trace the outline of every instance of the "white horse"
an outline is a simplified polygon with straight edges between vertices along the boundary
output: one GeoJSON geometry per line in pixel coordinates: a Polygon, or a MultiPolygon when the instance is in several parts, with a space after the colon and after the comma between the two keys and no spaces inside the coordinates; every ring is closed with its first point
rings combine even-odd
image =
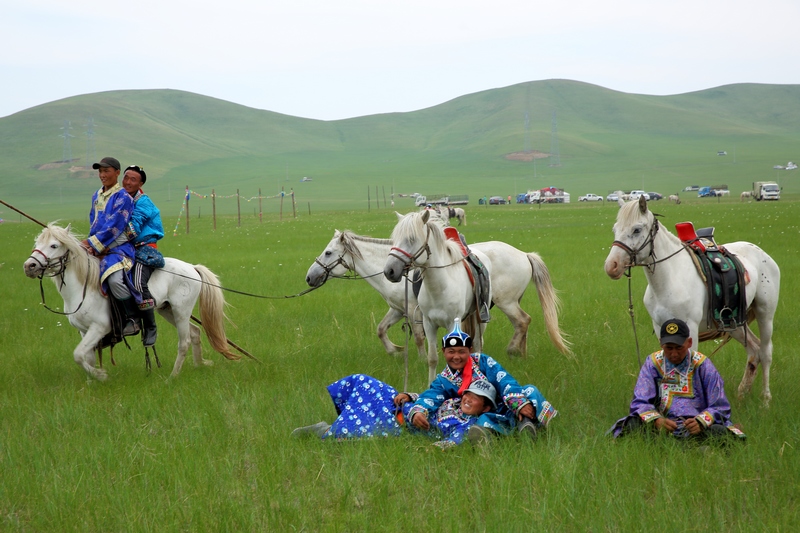
{"type": "Polygon", "coordinates": [[[439,206],[438,210],[440,214],[443,218],[448,220],[454,218],[458,219],[458,225],[460,226],[463,224],[465,227],[467,225],[466,214],[464,209],[459,207],[439,206]]]}
{"type": "Polygon", "coordinates": [[[680,204],[680,199],[678,195],[669,195],[668,200],[668,201],[673,202],[677,203],[675,204],[680,204]]]}
{"type": "MultiPolygon", "coordinates": [[[[654,330],[658,331],[663,322],[674,317],[684,320],[690,328],[693,345],[696,349],[699,342],[723,336],[719,331],[707,329],[707,290],[693,262],[692,254],[677,237],[665,229],[648,209],[645,200],[624,205],[620,210],[614,227],[615,241],[605,262],[605,272],[613,279],[619,279],[628,267],[643,266],[648,284],[644,297],[644,303],[651,318],[654,330]]],[[[758,364],[763,365],[763,399],[766,405],[770,402],[769,374],[772,357],[773,316],[777,307],[780,284],[780,269],[771,257],[754,244],[740,241],[723,245],[725,249],[736,255],[746,270],[746,283],[745,292],[747,299],[748,321],[757,320],[761,340],[746,325],[730,332],[730,336],[741,343],[747,351],[747,362],[738,393],[741,398],[750,391],[758,364]]]]}
{"type": "MultiPolygon", "coordinates": [[[[407,269],[419,267],[423,270],[423,281],[418,298],[418,303],[423,319],[423,326],[428,342],[429,379],[434,380],[438,358],[438,328],[451,328],[455,318],[463,320],[475,310],[475,297],[459,244],[447,239],[441,227],[429,220],[429,215],[424,212],[399,215],[399,221],[392,233],[393,246],[383,271],[389,281],[398,282],[407,269]]],[[[519,305],[529,282],[535,283],[544,315],[545,325],[553,344],[563,353],[571,353],[558,324],[559,301],[545,264],[537,254],[523,252],[503,242],[491,241],[483,243],[470,244],[470,248],[486,268],[491,280],[491,302],[504,312],[514,327],[514,334],[507,348],[508,354],[525,354],[527,350],[527,331],[531,318],[519,305]]],[[[480,335],[472,335],[479,351],[485,323],[474,329],[480,335]]]]}
{"type": "MultiPolygon", "coordinates": [[[[96,367],[96,350],[101,339],[111,331],[110,304],[102,294],[99,281],[99,260],[85,251],[71,229],[49,224],[36,239],[34,249],[23,265],[26,275],[31,278],[51,277],[64,300],[64,309],[71,325],[80,331],[83,338],[73,352],[74,360],[91,376],[102,381],[107,378],[106,369],[96,367]]],[[[224,299],[217,277],[203,265],[192,265],[173,258],[165,258],[165,268],[154,270],[148,285],[158,305],[158,313],[178,329],[178,352],[171,376],[175,378],[179,373],[191,344],[195,366],[214,364],[202,357],[199,327],[190,323],[193,308],[199,297],[202,325],[212,347],[228,359],[240,359],[229,351],[224,330],[224,299]]]]}
{"type": "Polygon", "coordinates": [[[741,201],[752,198],[752,192],[750,191],[743,191],[740,196],[741,201]]]}

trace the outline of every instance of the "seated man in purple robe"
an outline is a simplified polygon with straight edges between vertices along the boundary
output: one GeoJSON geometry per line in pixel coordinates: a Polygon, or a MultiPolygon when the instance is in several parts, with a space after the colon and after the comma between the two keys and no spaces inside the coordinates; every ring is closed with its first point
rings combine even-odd
{"type": "Polygon", "coordinates": [[[712,362],[704,354],[691,350],[692,340],[689,327],[684,321],[674,318],[663,323],[660,332],[661,350],[653,353],[648,357],[640,370],[628,416],[617,421],[609,431],[616,437],[641,429],[668,433],[679,438],[731,437],[745,439],[744,433],[732,424],[730,418],[730,405],[725,395],[723,380],[712,362]]]}

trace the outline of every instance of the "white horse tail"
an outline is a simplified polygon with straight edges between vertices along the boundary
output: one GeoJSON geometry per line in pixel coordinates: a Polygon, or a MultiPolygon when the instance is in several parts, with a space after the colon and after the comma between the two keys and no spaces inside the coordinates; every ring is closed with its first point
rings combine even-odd
{"type": "Polygon", "coordinates": [[[559,329],[558,316],[560,308],[560,302],[555,289],[552,284],[548,268],[538,254],[532,252],[526,254],[532,266],[532,279],[536,287],[544,317],[545,326],[552,343],[556,346],[561,353],[566,354],[573,354],[569,347],[570,343],[564,339],[564,333],[559,329]]]}
{"type": "Polygon", "coordinates": [[[201,277],[202,285],[199,301],[202,326],[213,349],[229,360],[235,360],[242,359],[239,355],[232,353],[229,349],[227,338],[224,329],[224,321],[227,317],[223,311],[226,304],[219,280],[215,274],[206,267],[200,264],[192,265],[201,277]]]}

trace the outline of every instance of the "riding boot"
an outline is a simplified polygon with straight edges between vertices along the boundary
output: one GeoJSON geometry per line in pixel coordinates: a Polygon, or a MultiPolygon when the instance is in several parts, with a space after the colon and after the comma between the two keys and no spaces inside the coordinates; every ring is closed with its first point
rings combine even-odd
{"type": "Polygon", "coordinates": [[[135,301],[133,297],[119,301],[124,312],[123,323],[122,336],[131,336],[140,332],[140,327],[139,312],[135,301]]]}
{"type": "Polygon", "coordinates": [[[157,330],[154,309],[155,308],[151,307],[145,310],[140,309],[139,312],[142,322],[142,342],[144,347],[150,347],[156,344],[157,330]]]}

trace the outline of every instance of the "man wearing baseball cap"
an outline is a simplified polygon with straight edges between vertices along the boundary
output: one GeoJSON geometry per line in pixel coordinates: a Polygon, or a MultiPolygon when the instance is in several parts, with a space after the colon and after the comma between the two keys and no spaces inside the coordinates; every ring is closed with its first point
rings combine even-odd
{"type": "Polygon", "coordinates": [[[699,352],[691,350],[692,340],[690,328],[683,320],[672,318],[661,324],[659,339],[662,349],[649,355],[640,371],[628,416],[617,421],[609,431],[616,437],[644,428],[657,432],[663,432],[679,438],[734,437],[745,439],[744,433],[730,422],[730,405],[725,395],[724,382],[709,358],[699,352]]]}
{"type": "Polygon", "coordinates": [[[122,337],[136,334],[140,330],[137,305],[128,273],[132,267],[135,253],[133,245],[128,242],[125,231],[134,208],[134,201],[118,182],[121,167],[119,161],[112,157],[105,157],[99,162],[92,165],[97,170],[102,186],[93,194],[90,215],[90,228],[88,238],[81,243],[89,254],[100,257],[100,279],[104,292],[111,297],[111,302],[116,314],[121,318],[121,331],[113,332],[112,337],[103,341],[111,345],[121,341],[122,337]]]}

